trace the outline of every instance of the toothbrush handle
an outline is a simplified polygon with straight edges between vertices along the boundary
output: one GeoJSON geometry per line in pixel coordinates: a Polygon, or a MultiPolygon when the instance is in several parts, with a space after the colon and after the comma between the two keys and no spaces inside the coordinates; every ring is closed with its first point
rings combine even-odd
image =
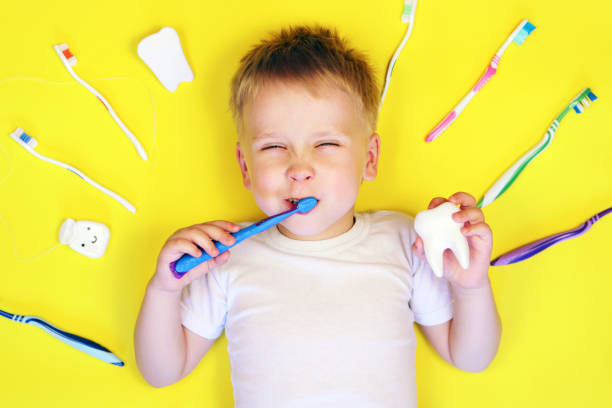
{"type": "Polygon", "coordinates": [[[495,55],[484,73],[473,88],[470,91],[447,116],[428,134],[425,140],[426,142],[430,142],[434,140],[451,125],[468,104],[473,98],[477,92],[481,90],[482,88],[496,72],[500,56],[495,55]]]}
{"type": "Polygon", "coordinates": [[[60,50],[57,45],[53,47],[60,59],[67,70],[72,77],[95,96],[96,96],[105,107],[111,116],[122,130],[128,137],[133,144],[141,158],[146,161],[148,157],[144,149],[138,140],[121,120],[103,95],[77,75],[72,68],[70,64],[60,50]]]}
{"type": "Polygon", "coordinates": [[[459,114],[454,110],[453,110],[428,134],[425,140],[426,142],[430,142],[434,140],[451,125],[459,114]]]}
{"type": "Polygon", "coordinates": [[[63,168],[73,173],[91,185],[117,201],[129,211],[135,214],[136,208],[132,204],[122,197],[93,180],[76,168],[68,164],[45,156],[37,152],[31,147],[24,143],[19,142],[26,150],[40,160],[53,164],[63,168]]]}
{"type": "MultiPolygon", "coordinates": [[[[228,246],[218,241],[212,241],[219,252],[219,255],[246,239],[275,225],[291,215],[297,212],[297,207],[285,212],[275,215],[252,224],[234,233],[230,234],[236,238],[234,244],[228,246]]],[[[200,264],[211,259],[211,256],[202,250],[202,255],[199,257],[194,257],[188,254],[184,254],[179,260],[170,264],[170,269],[176,278],[181,278],[183,274],[200,264]]]]}
{"type": "Polygon", "coordinates": [[[491,203],[500,196],[512,185],[528,164],[546,149],[551,144],[559,122],[555,121],[549,128],[547,132],[539,143],[522,156],[505,172],[499,178],[489,189],[478,202],[477,207],[479,208],[483,208],[491,203]]]}
{"type": "Polygon", "coordinates": [[[14,315],[13,320],[38,327],[54,337],[75,348],[113,365],[121,366],[125,365],[120,359],[109,350],[97,343],[87,339],[59,329],[43,319],[35,316],[24,316],[14,315]]]}
{"type": "Polygon", "coordinates": [[[532,242],[515,249],[504,254],[495,259],[491,263],[492,266],[497,266],[506,265],[519,262],[529,258],[546,249],[560,242],[575,238],[587,232],[592,226],[596,222],[603,216],[612,211],[612,206],[602,212],[590,218],[585,222],[576,228],[549,236],[532,242]]]}
{"type": "Polygon", "coordinates": [[[497,66],[499,62],[500,57],[497,55],[495,55],[484,73],[474,87],[473,92],[475,93],[481,90],[484,86],[497,71],[497,66]]]}

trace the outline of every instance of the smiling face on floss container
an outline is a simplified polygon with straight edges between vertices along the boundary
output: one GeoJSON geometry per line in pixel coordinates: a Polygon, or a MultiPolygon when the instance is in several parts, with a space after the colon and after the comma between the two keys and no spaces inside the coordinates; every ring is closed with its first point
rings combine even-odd
{"type": "Polygon", "coordinates": [[[283,221],[278,227],[283,234],[293,239],[316,240],[331,238],[349,230],[353,224],[354,207],[361,182],[376,178],[380,144],[379,136],[373,133],[359,103],[358,97],[329,80],[318,79],[316,83],[306,84],[294,81],[269,80],[259,88],[257,93],[244,105],[242,120],[238,130],[239,138],[236,151],[245,187],[252,190],[255,200],[264,213],[269,216],[291,209],[295,200],[310,196],[319,199],[317,206],[307,214],[296,214],[283,221]]]}

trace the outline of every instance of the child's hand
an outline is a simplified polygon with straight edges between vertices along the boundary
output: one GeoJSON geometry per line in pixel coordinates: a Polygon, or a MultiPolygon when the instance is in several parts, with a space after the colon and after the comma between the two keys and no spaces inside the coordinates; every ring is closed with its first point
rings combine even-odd
{"type": "MultiPolygon", "coordinates": [[[[454,193],[448,200],[440,197],[435,198],[430,202],[428,209],[434,208],[447,201],[460,205],[460,210],[452,215],[455,221],[465,223],[460,232],[467,238],[470,251],[469,266],[467,270],[462,269],[451,250],[446,249],[443,255],[443,274],[445,279],[453,285],[466,289],[480,288],[488,285],[488,275],[489,265],[492,248],[492,232],[490,228],[484,221],[484,215],[481,209],[476,207],[475,197],[463,192],[454,193]]],[[[424,252],[422,239],[418,237],[413,245],[412,250],[419,258],[426,260],[424,252]]]]}
{"type": "Polygon", "coordinates": [[[192,281],[199,278],[212,269],[225,263],[230,256],[229,250],[218,256],[218,250],[214,245],[213,240],[219,241],[228,246],[234,244],[235,238],[229,233],[240,231],[240,226],[227,221],[214,221],[200,224],[177,230],[166,242],[159,253],[155,274],[151,280],[150,285],[154,288],[169,292],[179,292],[192,281]],[[179,259],[182,255],[187,254],[197,257],[202,255],[201,248],[214,258],[202,263],[184,274],[183,278],[177,279],[171,272],[169,264],[179,259]]]}

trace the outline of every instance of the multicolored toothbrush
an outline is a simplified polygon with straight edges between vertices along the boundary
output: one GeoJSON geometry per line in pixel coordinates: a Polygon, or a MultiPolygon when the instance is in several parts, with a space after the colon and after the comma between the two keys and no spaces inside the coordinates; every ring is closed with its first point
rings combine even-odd
{"type": "MultiPolygon", "coordinates": [[[[307,197],[299,200],[293,209],[281,213],[262,220],[248,226],[232,234],[236,239],[233,245],[227,246],[217,241],[213,241],[220,254],[244,240],[277,224],[295,213],[306,213],[312,210],[317,205],[318,201],[315,197],[307,197]]],[[[202,250],[202,255],[197,258],[185,253],[180,259],[170,264],[170,269],[176,278],[181,278],[187,272],[196,266],[212,258],[212,257],[202,250]]]]}
{"type": "Polygon", "coordinates": [[[546,249],[560,242],[574,238],[584,234],[592,227],[592,225],[604,216],[612,211],[612,207],[611,207],[595,215],[579,226],[573,229],[549,236],[522,246],[506,253],[491,261],[491,266],[497,266],[506,265],[519,262],[529,258],[546,249]]]}
{"type": "Polygon", "coordinates": [[[518,176],[530,162],[550,145],[561,121],[572,108],[579,114],[583,112],[586,107],[590,106],[590,103],[597,99],[596,95],[591,92],[590,88],[586,88],[577,95],[554,120],[548,129],[542,140],[534,147],[526,153],[503,174],[478,202],[477,207],[482,208],[490,204],[507,190],[514,182],[518,176]]]}
{"type": "Polygon", "coordinates": [[[13,314],[0,310],[0,315],[14,321],[27,324],[41,328],[49,334],[69,345],[108,363],[118,366],[124,366],[124,362],[121,360],[109,350],[99,344],[84,338],[59,329],[48,322],[39,317],[26,315],[19,315],[13,314]]]}
{"type": "Polygon", "coordinates": [[[445,118],[427,135],[425,141],[430,142],[434,140],[444,131],[448,128],[461,113],[467,105],[497,71],[497,68],[501,58],[507,47],[513,42],[519,45],[523,43],[526,38],[535,28],[528,20],[524,19],[515,29],[500,48],[491,61],[485,72],[473,88],[445,118]]]}
{"type": "Polygon", "coordinates": [[[401,17],[401,21],[408,24],[407,30],[400,44],[394,53],[388,65],[385,81],[379,105],[379,111],[381,110],[385,97],[387,93],[392,73],[396,62],[405,44],[411,35],[413,29],[417,0],[404,0],[404,8],[401,17]]]}

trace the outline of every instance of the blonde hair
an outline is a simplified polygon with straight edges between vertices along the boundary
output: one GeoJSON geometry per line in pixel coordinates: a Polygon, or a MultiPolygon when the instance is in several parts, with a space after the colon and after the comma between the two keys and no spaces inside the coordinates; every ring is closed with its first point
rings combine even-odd
{"type": "Polygon", "coordinates": [[[260,88],[266,81],[277,80],[302,83],[314,90],[311,85],[330,79],[342,88],[355,94],[361,107],[367,116],[367,121],[375,131],[378,113],[379,92],[374,73],[364,54],[349,47],[346,41],[338,36],[337,32],[320,26],[309,27],[305,26],[297,26],[282,30],[256,45],[241,59],[239,67],[232,80],[231,88],[230,107],[237,127],[241,122],[244,105],[255,96],[260,88]]]}

